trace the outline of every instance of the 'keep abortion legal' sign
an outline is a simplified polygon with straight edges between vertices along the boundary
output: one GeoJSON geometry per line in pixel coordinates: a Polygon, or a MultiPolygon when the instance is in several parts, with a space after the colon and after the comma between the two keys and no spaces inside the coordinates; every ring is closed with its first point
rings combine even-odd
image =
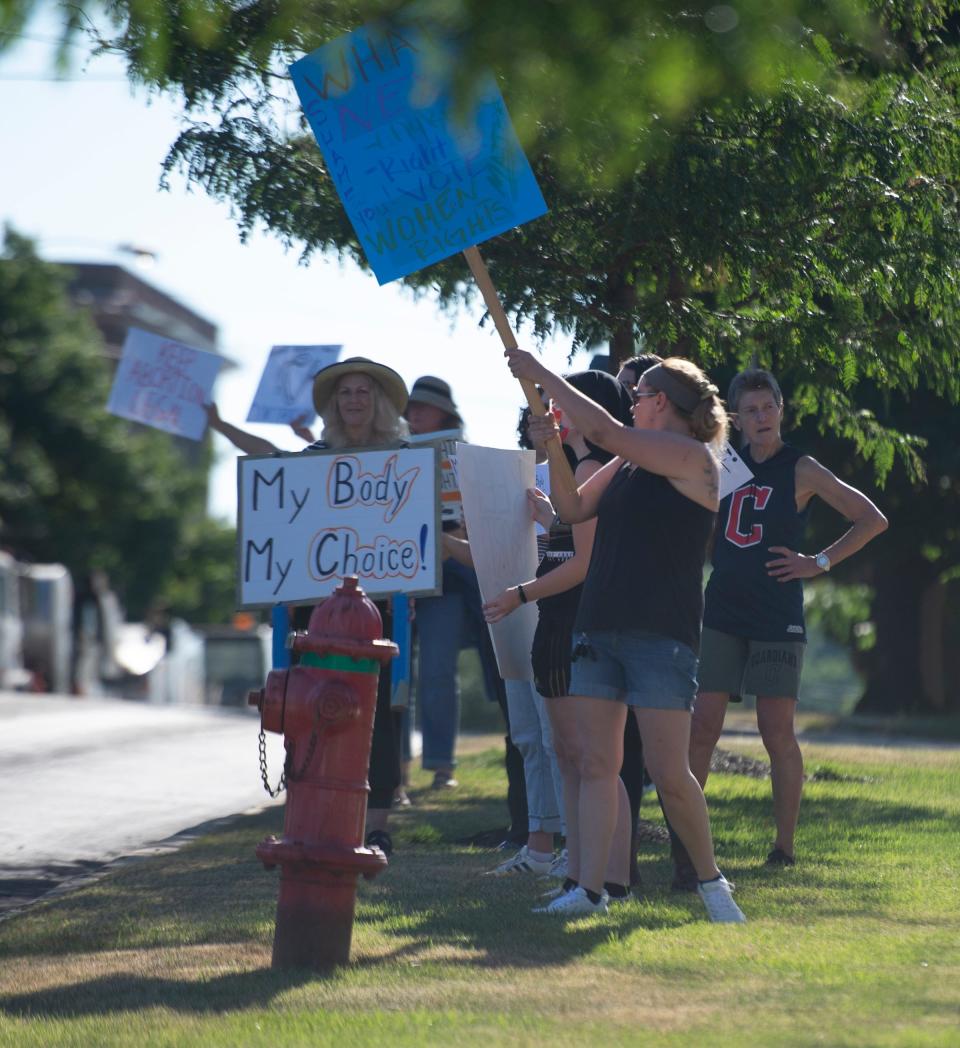
{"type": "Polygon", "coordinates": [[[132,327],[128,332],[107,405],[109,413],[190,439],[199,440],[206,429],[207,419],[204,404],[210,400],[214,381],[224,362],[223,357],[132,327]]]}
{"type": "Polygon", "coordinates": [[[495,81],[487,74],[478,85],[474,105],[463,115],[456,111],[448,79],[437,70],[438,45],[420,26],[362,27],[323,46],[292,65],[290,71],[306,115],[368,261],[381,284],[397,279],[539,216],[547,210],[540,190],[519,144],[495,81]]]}
{"type": "Polygon", "coordinates": [[[324,451],[265,457],[243,457],[238,460],[239,605],[246,608],[314,602],[331,594],[345,576],[356,575],[368,597],[399,593],[431,596],[440,590],[440,533],[437,488],[438,471],[435,447],[370,451],[324,451]]]}

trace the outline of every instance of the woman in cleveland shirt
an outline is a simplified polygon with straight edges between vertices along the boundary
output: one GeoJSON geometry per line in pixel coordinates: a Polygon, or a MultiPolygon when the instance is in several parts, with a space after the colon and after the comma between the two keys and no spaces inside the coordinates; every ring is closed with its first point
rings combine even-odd
{"type": "MultiPolygon", "coordinates": [[[[770,758],[776,837],[766,861],[769,866],[792,865],[803,778],[803,759],[793,730],[805,641],[802,580],[822,575],[887,528],[886,518],[864,494],[839,480],[831,471],[782,440],[783,396],[774,375],[762,369],[748,369],[733,378],[726,403],[742,436],[741,456],[754,477],[724,499],[720,506],[712,554],[713,570],[706,590],[699,687],[693,721],[690,754],[691,767],[702,786],[706,782],[710,761],[722,728],[728,701],[754,694],[759,729],[770,758]],[[809,506],[816,495],[851,522],[843,535],[819,553],[801,553],[809,506]]],[[[681,853],[676,856],[675,881],[692,885],[691,873],[681,853]]]]}

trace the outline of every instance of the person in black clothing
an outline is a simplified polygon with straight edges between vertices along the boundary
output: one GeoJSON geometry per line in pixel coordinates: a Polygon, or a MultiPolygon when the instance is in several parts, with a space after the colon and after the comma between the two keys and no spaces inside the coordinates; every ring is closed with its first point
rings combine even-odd
{"type": "MultiPolygon", "coordinates": [[[[562,780],[564,807],[575,798],[579,782],[574,754],[577,740],[568,738],[577,728],[566,716],[568,704],[547,701],[569,695],[573,625],[591,554],[595,524],[593,520],[572,526],[556,519],[551,504],[536,488],[528,492],[532,515],[548,530],[548,543],[534,579],[510,587],[483,606],[487,622],[498,622],[531,599],[538,603],[538,621],[532,647],[533,690],[523,681],[508,692],[512,720],[533,727],[525,733],[523,749],[530,806],[543,810],[544,798],[535,794],[553,794],[553,775],[545,774],[552,764],[554,749],[562,780]]],[[[625,425],[632,425],[630,396],[614,378],[604,372],[592,370],[568,376],[567,381],[576,389],[603,407],[625,425]]],[[[517,854],[491,872],[499,874],[518,872],[546,873],[560,868],[553,858],[552,828],[540,828],[517,854]]],[[[574,426],[562,427],[564,448],[573,453],[574,479],[583,484],[613,456],[584,440],[574,426]]],[[[622,817],[606,880],[611,892],[626,896],[629,879],[629,804],[618,806],[622,817]]],[[[579,841],[568,830],[565,878],[576,880],[579,875],[579,841]]]]}
{"type": "MultiPolygon", "coordinates": [[[[783,396],[774,375],[758,368],[739,373],[731,382],[727,403],[743,439],[740,455],[753,474],[752,480],[723,499],[717,520],[713,551],[713,571],[706,589],[699,687],[691,731],[690,764],[699,782],[704,786],[729,699],[755,694],[758,726],[770,759],[776,836],[767,864],[792,866],[803,779],[803,760],[793,729],[805,640],[802,581],[825,573],[886,529],[886,518],[864,494],[841,481],[829,470],[782,440],[783,396]],[[818,554],[800,554],[809,505],[816,495],[851,522],[848,531],[818,554]]],[[[678,882],[690,878],[681,854],[675,875],[678,882]]]]}
{"type": "MultiPolygon", "coordinates": [[[[726,415],[713,387],[699,367],[675,357],[645,370],[635,391],[634,429],[623,425],[523,350],[507,350],[512,374],[541,384],[585,438],[617,456],[573,493],[563,488],[559,478],[551,477],[553,499],[562,518],[574,524],[597,517],[594,548],[577,615],[570,697],[552,701],[567,703],[578,728],[577,761],[580,779],[577,803],[567,808],[568,833],[575,821],[581,847],[579,884],[554,900],[545,910],[561,915],[606,912],[603,878],[618,813],[617,773],[621,765],[624,723],[629,705],[637,718],[648,768],[672,823],[697,868],[700,895],[713,921],[741,922],[745,920],[715,862],[708,815],[701,788],[690,771],[688,761],[690,714],[695,692],[702,609],[702,569],[718,503],[718,455],[726,434],[726,415]]],[[[530,425],[557,428],[549,416],[530,425]]]]}

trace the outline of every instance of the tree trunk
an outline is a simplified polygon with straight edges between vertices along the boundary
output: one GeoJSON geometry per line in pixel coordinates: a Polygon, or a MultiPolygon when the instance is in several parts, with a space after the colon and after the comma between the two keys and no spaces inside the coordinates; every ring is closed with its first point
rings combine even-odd
{"type": "Polygon", "coordinates": [[[939,713],[945,712],[947,701],[944,654],[944,629],[946,598],[946,588],[938,577],[928,585],[921,596],[920,635],[920,663],[922,691],[935,711],[939,713]]]}
{"type": "Polygon", "coordinates": [[[612,309],[613,324],[609,339],[610,373],[616,376],[623,361],[635,355],[636,349],[636,321],[635,312],[637,304],[636,286],[629,280],[627,271],[618,271],[607,277],[612,309]]]}
{"type": "Polygon", "coordinates": [[[945,704],[942,647],[928,631],[942,629],[942,614],[935,616],[937,602],[931,588],[938,585],[938,568],[917,554],[876,564],[874,577],[875,591],[872,614],[876,630],[876,644],[862,663],[866,672],[866,689],[856,708],[857,713],[885,714],[941,712],[945,704]]]}
{"type": "Polygon", "coordinates": [[[617,325],[609,341],[610,365],[610,373],[616,376],[623,361],[634,355],[635,351],[635,340],[634,325],[632,321],[625,321],[617,325]]]}

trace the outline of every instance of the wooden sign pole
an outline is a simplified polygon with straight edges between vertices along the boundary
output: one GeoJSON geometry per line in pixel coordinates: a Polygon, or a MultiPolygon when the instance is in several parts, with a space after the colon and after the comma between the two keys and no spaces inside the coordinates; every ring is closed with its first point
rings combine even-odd
{"type": "MultiPolygon", "coordinates": [[[[505,349],[518,348],[518,344],[486,266],[475,244],[463,252],[505,349]]],[[[547,442],[546,450],[551,467],[567,489],[573,493],[577,489],[571,469],[558,436],[547,442]]],[[[547,411],[535,384],[527,379],[519,379],[520,384],[532,413],[539,416],[545,415],[547,411]]]]}

